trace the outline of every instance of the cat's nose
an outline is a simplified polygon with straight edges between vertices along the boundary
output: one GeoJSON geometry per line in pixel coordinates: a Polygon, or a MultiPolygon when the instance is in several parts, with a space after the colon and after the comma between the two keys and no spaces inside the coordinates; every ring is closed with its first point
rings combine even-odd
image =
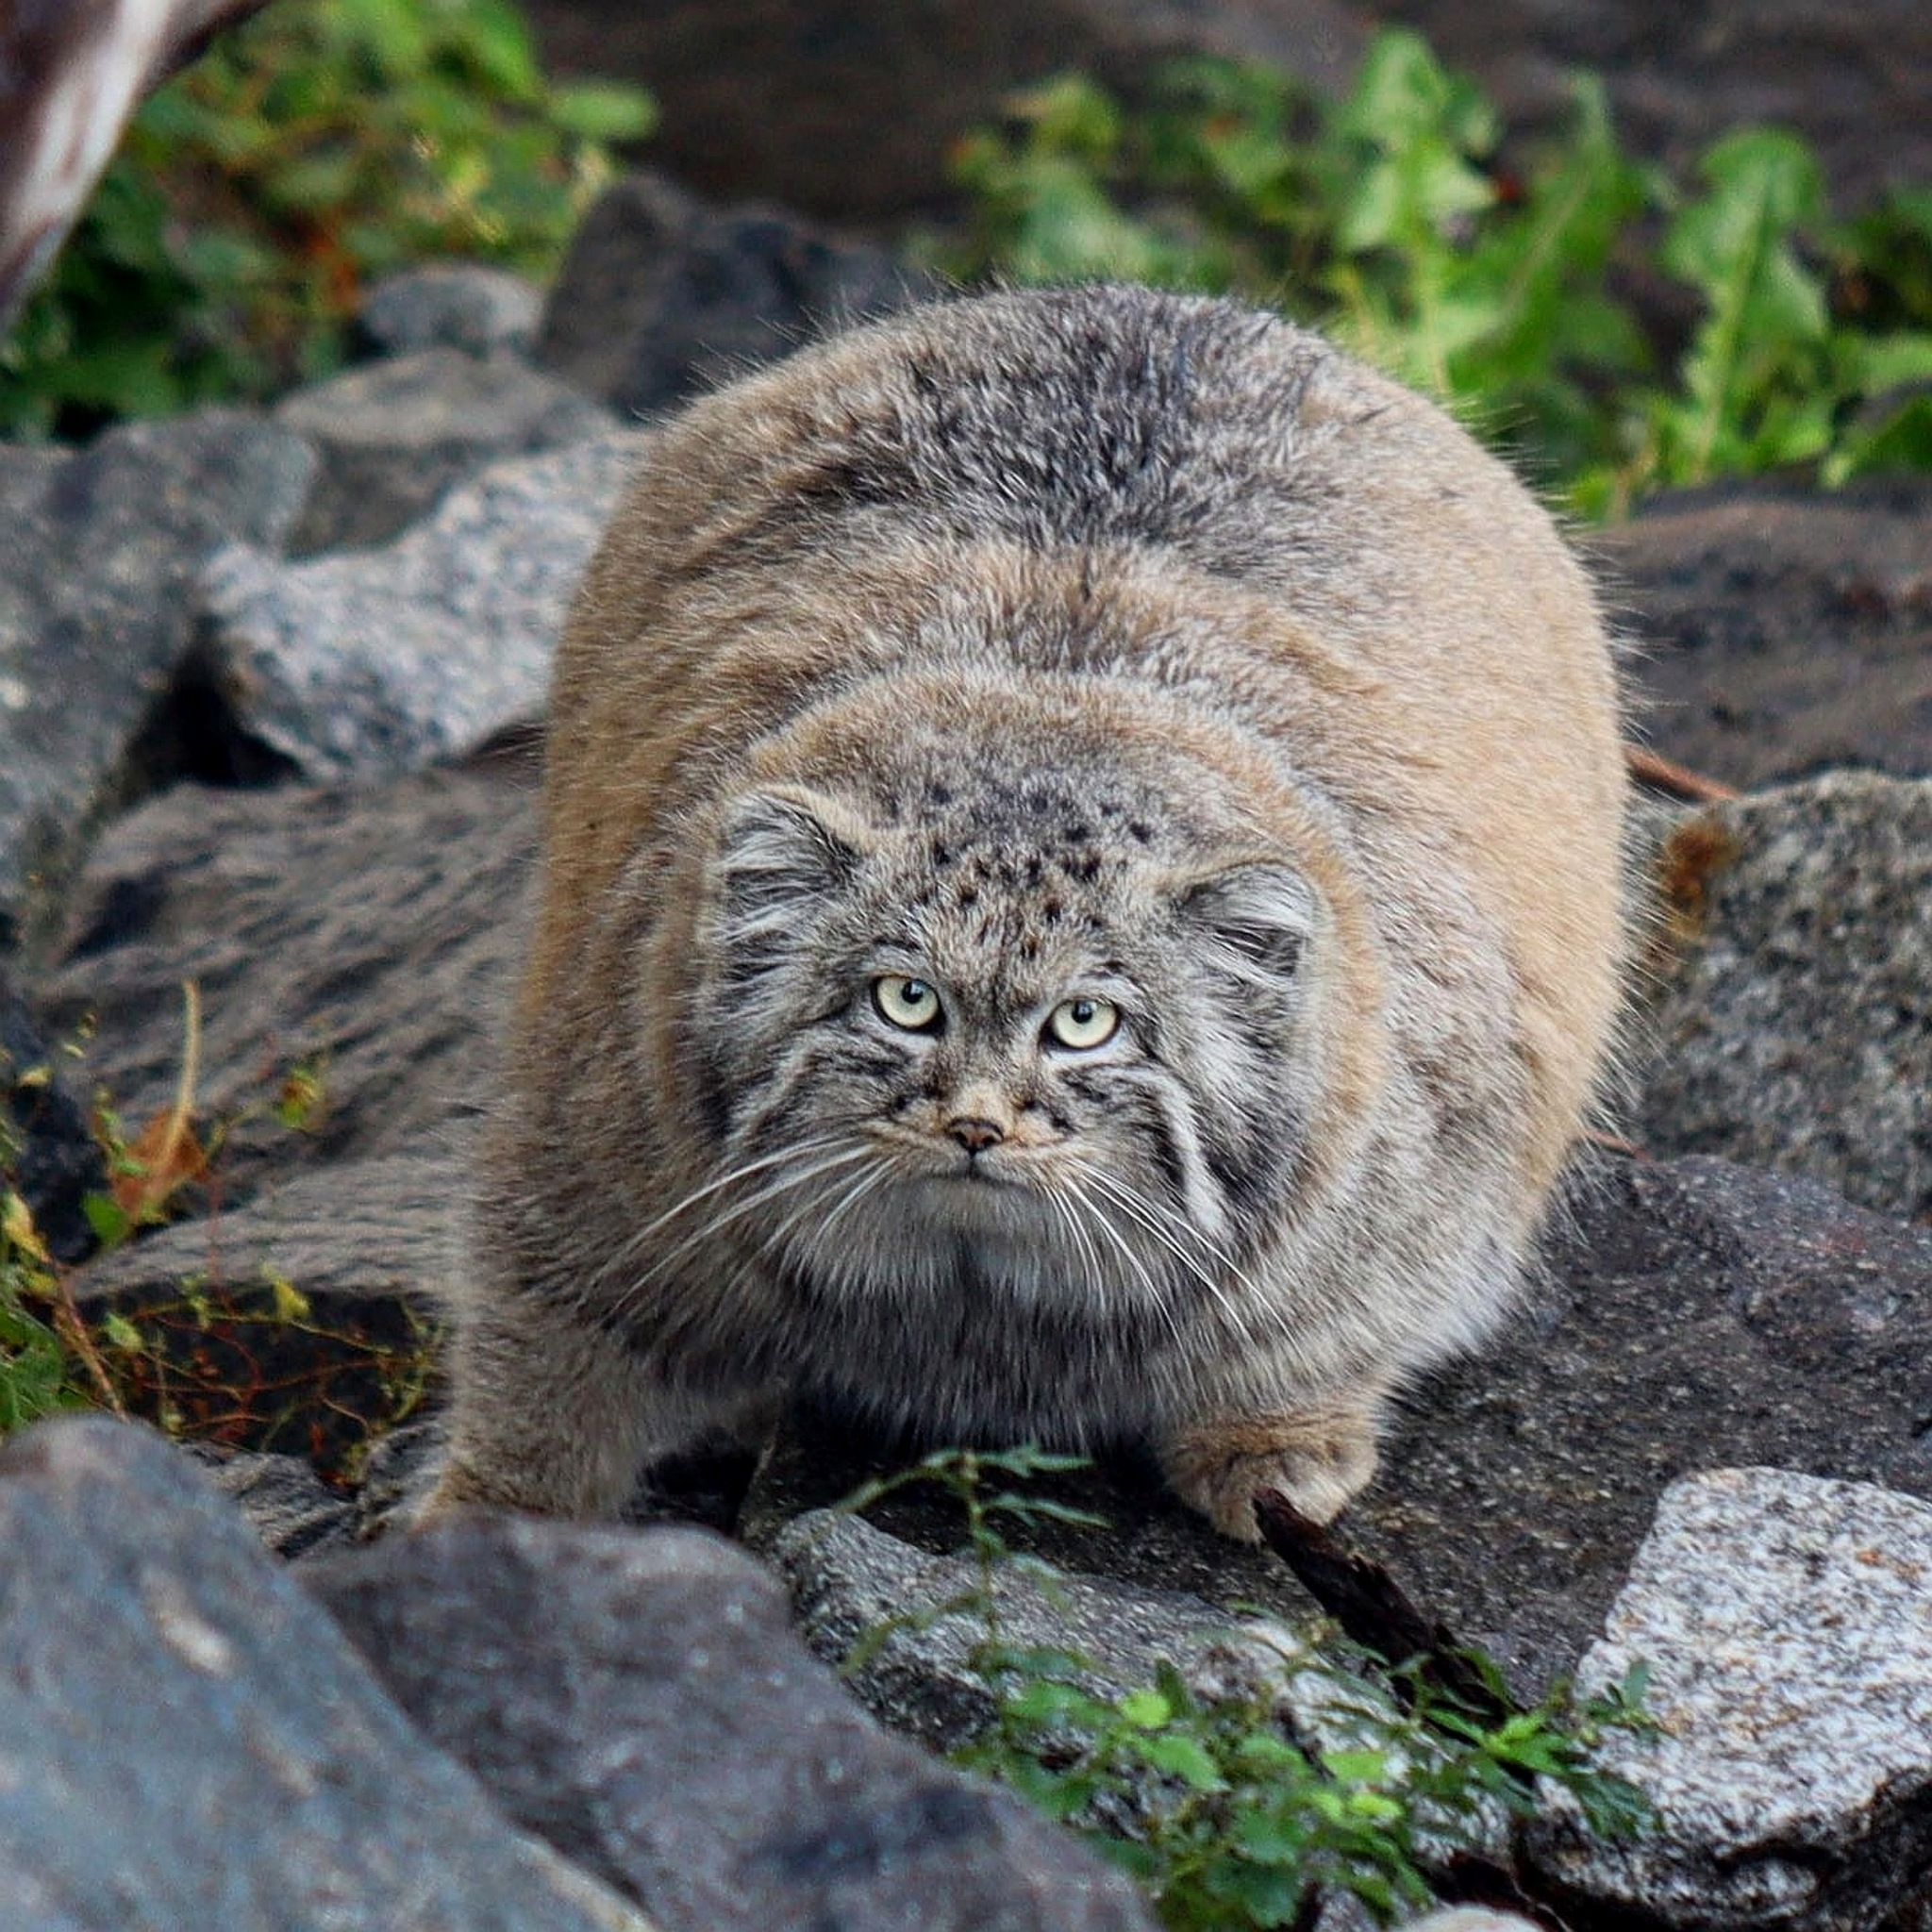
{"type": "Polygon", "coordinates": [[[1005,1137],[1005,1130],[996,1123],[989,1119],[977,1117],[958,1117],[947,1123],[947,1132],[972,1154],[976,1155],[1001,1142],[1005,1137]]]}

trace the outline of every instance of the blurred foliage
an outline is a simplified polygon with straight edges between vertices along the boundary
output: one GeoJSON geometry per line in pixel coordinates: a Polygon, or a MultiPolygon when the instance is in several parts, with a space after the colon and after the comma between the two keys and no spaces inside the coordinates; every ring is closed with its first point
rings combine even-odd
{"type": "Polygon", "coordinates": [[[1133,113],[1086,78],[1064,76],[1014,96],[1005,126],[974,133],[956,151],[956,177],[972,196],[972,229],[942,263],[963,278],[1050,282],[1101,276],[1243,293],[1323,328],[1370,360],[1441,397],[1479,431],[1512,447],[1581,509],[1606,513],[1648,488],[1803,464],[1831,483],[1883,467],[1932,468],[1932,192],[1896,192],[1882,208],[1848,223],[1831,217],[1815,158],[1791,133],[1742,128],[1709,148],[1690,192],[1620,153],[1600,84],[1580,79],[1567,134],[1519,159],[1489,102],[1405,29],[1380,33],[1349,96],[1318,106],[1289,78],[1255,67],[1198,58],[1170,66],[1133,113]]]}
{"type": "Polygon", "coordinates": [[[583,208],[614,172],[609,143],[641,138],[654,122],[650,98],[636,89],[602,83],[552,84],[540,72],[521,12],[508,0],[285,0],[231,33],[145,103],[51,275],[0,353],[0,435],[80,435],[118,417],[164,413],[219,398],[260,396],[338,366],[366,281],[407,261],[450,255],[483,259],[541,278],[551,273],[583,208]]]}

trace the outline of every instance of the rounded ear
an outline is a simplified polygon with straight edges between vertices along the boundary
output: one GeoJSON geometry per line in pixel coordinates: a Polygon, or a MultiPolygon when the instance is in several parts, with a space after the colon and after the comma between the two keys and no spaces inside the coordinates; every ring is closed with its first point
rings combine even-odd
{"type": "Polygon", "coordinates": [[[734,801],[725,817],[714,868],[722,938],[730,952],[761,951],[795,932],[813,906],[846,886],[875,843],[875,837],[855,811],[839,801],[803,788],[784,787],[756,791],[734,801]]]}
{"type": "Polygon", "coordinates": [[[1295,976],[1305,947],[1318,927],[1320,904],[1305,878],[1292,868],[1274,860],[1237,861],[1212,873],[1191,877],[1179,885],[1179,916],[1201,935],[1210,963],[1241,978],[1284,982],[1295,976]]]}

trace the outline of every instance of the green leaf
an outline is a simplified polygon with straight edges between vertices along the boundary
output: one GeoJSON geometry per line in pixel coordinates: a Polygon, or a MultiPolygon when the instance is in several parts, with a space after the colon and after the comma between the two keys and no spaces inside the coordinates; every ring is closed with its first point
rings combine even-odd
{"type": "Polygon", "coordinates": [[[545,103],[550,120],[567,131],[590,141],[615,142],[635,142],[644,139],[656,128],[657,109],[651,95],[643,90],[616,83],[576,82],[552,89],[545,103]]]}
{"type": "Polygon", "coordinates": [[[1136,1740],[1134,1749],[1137,1756],[1152,1769],[1177,1777],[1194,1790],[1207,1792],[1225,1790],[1225,1781],[1209,1752],[1196,1738],[1181,1733],[1150,1736],[1136,1740]]]}

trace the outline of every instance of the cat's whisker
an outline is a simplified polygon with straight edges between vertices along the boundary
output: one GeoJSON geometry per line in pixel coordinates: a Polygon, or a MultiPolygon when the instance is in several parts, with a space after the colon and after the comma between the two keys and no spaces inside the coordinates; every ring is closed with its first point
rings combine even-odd
{"type": "MultiPolygon", "coordinates": [[[[619,1304],[620,1312],[627,1311],[676,1261],[769,1203],[870,1157],[866,1148],[846,1146],[832,1157],[779,1177],[742,1201],[733,1203],[714,1214],[664,1253],[658,1256],[626,1285],[619,1304]]],[[[627,1244],[629,1254],[634,1259],[636,1243],[627,1244]]],[[[763,1160],[758,1166],[765,1169],[774,1163],[763,1160]]],[[[745,1177],[742,1170],[732,1178],[745,1177]]]]}
{"type": "Polygon", "coordinates": [[[739,1165],[689,1191],[670,1208],[630,1234],[616,1259],[625,1262],[634,1257],[638,1247],[698,1204],[745,1179],[805,1154],[837,1144],[829,1137],[808,1142],[803,1148],[788,1147],[739,1165]]]}
{"type": "MultiPolygon", "coordinates": [[[[1185,1339],[1169,1297],[1162,1292],[1141,1257],[1106,1215],[1095,1210],[1092,1202],[1070,1175],[1063,1183],[1071,1199],[1088,1212],[1093,1225],[1108,1239],[1137,1274],[1150,1303],[1160,1314],[1176,1347],[1185,1348],[1185,1339]]],[[[1093,1171],[1088,1168],[1085,1172],[1088,1178],[1093,1178],[1093,1171]]]]}
{"type": "MultiPolygon", "coordinates": [[[[1174,1226],[1205,1246],[1196,1229],[1158,1204],[1132,1193],[1115,1177],[1091,1168],[1085,1171],[1097,1189],[1142,1229],[1163,1246],[1209,1294],[1230,1324],[1241,1326],[1237,1310],[1222,1283],[1174,1233],[1174,1226]],[[1163,1215],[1170,1217],[1164,1225],[1163,1215]]],[[[1225,1263],[1240,1282],[1253,1293],[1255,1286],[1230,1262],[1225,1263]]]]}

